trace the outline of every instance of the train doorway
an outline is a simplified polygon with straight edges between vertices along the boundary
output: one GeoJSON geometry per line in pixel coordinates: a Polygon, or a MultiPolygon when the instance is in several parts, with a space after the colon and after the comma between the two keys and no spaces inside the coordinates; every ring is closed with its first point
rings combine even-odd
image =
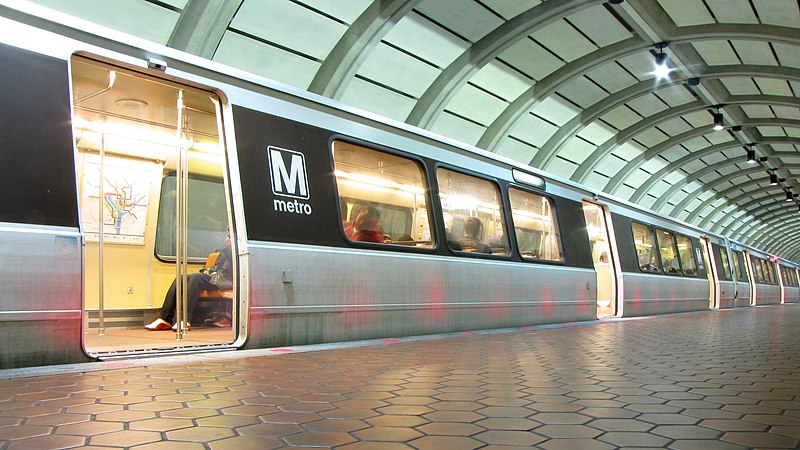
{"type": "Polygon", "coordinates": [[[618,315],[618,282],[615,267],[617,267],[612,236],[609,228],[606,208],[600,205],[584,201],[583,209],[586,222],[588,235],[591,245],[595,271],[597,278],[597,318],[609,317],[618,315]]]}
{"type": "Polygon", "coordinates": [[[701,236],[700,240],[702,244],[702,259],[706,262],[705,266],[707,267],[709,286],[709,309],[718,309],[721,307],[722,297],[722,292],[720,282],[719,273],[717,267],[717,262],[711,241],[707,238],[701,236]]]}
{"type": "Polygon", "coordinates": [[[99,358],[129,354],[169,352],[228,345],[236,341],[237,297],[233,284],[236,258],[228,258],[227,280],[213,285],[203,284],[199,295],[190,295],[199,270],[213,267],[215,257],[238,254],[231,246],[231,211],[220,115],[220,101],[215,93],[151,76],[83,56],[72,57],[73,130],[75,139],[84,262],[83,342],[86,353],[99,358]],[[163,316],[164,320],[154,331],[144,328],[163,316]]]}

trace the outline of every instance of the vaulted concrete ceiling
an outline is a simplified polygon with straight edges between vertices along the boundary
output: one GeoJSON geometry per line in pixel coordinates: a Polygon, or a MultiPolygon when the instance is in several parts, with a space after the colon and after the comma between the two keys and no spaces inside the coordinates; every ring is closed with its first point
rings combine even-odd
{"type": "Polygon", "coordinates": [[[35,0],[44,6],[291,85],[518,160],[580,183],[794,261],[800,261],[800,213],[797,201],[786,202],[786,191],[799,194],[800,152],[800,15],[797,0],[625,0],[620,3],[589,0],[127,0],[35,0]],[[667,79],[657,79],[653,72],[658,43],[665,43],[671,71],[667,79]],[[712,131],[713,112],[724,114],[725,130],[712,131]],[[763,161],[747,165],[745,155],[750,144],[763,161]],[[779,186],[769,186],[770,170],[784,180],[779,186]]]}

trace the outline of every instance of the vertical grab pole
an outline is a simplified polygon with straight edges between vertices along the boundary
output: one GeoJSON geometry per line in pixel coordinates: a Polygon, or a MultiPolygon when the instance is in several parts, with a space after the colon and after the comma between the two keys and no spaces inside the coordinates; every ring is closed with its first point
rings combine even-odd
{"type": "Polygon", "coordinates": [[[105,335],[104,318],[104,213],[104,167],[105,145],[105,116],[101,120],[101,125],[99,155],[99,184],[98,207],[98,303],[98,335],[101,336],[105,335]]]}
{"type": "Polygon", "coordinates": [[[184,335],[184,327],[186,308],[186,299],[185,293],[187,289],[186,266],[185,254],[186,250],[184,246],[186,232],[185,228],[183,211],[186,205],[184,203],[185,197],[183,179],[183,175],[185,168],[183,137],[183,91],[179,90],[177,100],[177,112],[176,135],[178,155],[176,162],[176,196],[175,203],[176,209],[175,224],[176,276],[176,310],[175,315],[176,325],[176,340],[182,340],[184,335]]]}

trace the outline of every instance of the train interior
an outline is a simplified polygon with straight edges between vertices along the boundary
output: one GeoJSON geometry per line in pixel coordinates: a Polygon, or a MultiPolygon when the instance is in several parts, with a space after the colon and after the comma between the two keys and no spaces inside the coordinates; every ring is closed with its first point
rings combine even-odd
{"type": "MultiPolygon", "coordinates": [[[[73,106],[73,129],[76,146],[77,183],[79,188],[81,228],[84,238],[84,347],[90,355],[110,355],[128,352],[169,351],[186,348],[224,345],[234,343],[238,309],[234,290],[203,290],[189,325],[172,330],[148,331],[143,327],[158,316],[172,281],[205,268],[207,257],[220,249],[229,233],[231,212],[226,188],[224,149],[220,142],[219,99],[214,93],[156,78],[82,56],[76,55],[71,60],[73,106]]],[[[177,307],[181,318],[188,318],[181,299],[187,292],[179,282],[177,307]]]]}
{"type": "Polygon", "coordinates": [[[593,258],[597,279],[597,312],[598,318],[613,316],[617,314],[617,287],[612,250],[613,246],[609,245],[611,241],[604,209],[602,206],[587,202],[583,202],[583,207],[593,258]]]}

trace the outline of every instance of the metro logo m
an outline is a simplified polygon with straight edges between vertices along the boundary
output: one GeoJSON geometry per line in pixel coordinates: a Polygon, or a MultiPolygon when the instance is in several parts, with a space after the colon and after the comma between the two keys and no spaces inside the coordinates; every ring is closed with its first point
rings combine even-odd
{"type": "Polygon", "coordinates": [[[270,169],[272,191],[275,195],[303,199],[309,199],[307,175],[305,160],[303,153],[276,147],[269,146],[267,150],[270,169]]]}

